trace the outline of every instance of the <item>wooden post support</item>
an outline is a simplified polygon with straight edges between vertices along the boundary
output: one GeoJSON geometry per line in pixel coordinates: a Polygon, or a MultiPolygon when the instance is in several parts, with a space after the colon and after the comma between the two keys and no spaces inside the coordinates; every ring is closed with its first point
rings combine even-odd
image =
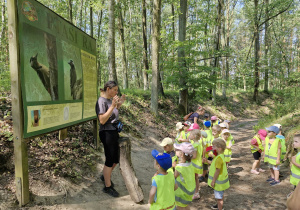
{"type": "Polygon", "coordinates": [[[96,119],[94,120],[93,121],[93,132],[94,144],[97,150],[100,148],[100,139],[98,134],[99,132],[98,120],[96,119]]]}
{"type": "Polygon", "coordinates": [[[132,200],[136,203],[139,203],[143,201],[144,197],[144,195],[141,187],[135,174],[134,168],[133,168],[131,160],[131,143],[128,137],[121,137],[119,138],[120,156],[120,170],[124,180],[127,189],[130,195],[132,200]]]}
{"type": "Polygon", "coordinates": [[[14,136],[14,149],[15,169],[16,193],[20,206],[27,204],[29,201],[29,189],[28,166],[28,162],[27,143],[25,139],[23,139],[23,121],[24,123],[23,114],[23,107],[21,93],[20,70],[19,50],[18,37],[18,32],[17,28],[18,24],[17,19],[17,5],[16,0],[7,0],[8,22],[8,33],[9,43],[10,63],[11,81],[12,109],[14,136]]]}
{"type": "Polygon", "coordinates": [[[63,140],[67,138],[67,128],[63,128],[65,129],[59,130],[59,140],[63,140]]]}

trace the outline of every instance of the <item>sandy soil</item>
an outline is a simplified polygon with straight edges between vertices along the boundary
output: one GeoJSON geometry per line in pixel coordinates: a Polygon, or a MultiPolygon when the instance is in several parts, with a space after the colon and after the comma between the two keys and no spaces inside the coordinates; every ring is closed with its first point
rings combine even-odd
{"type": "MultiPolygon", "coordinates": [[[[124,184],[118,168],[113,172],[112,179],[114,181],[116,190],[120,193],[120,198],[113,198],[107,195],[102,192],[103,184],[99,178],[102,170],[103,165],[98,164],[98,169],[99,173],[94,177],[88,177],[86,182],[80,185],[80,186],[68,183],[58,178],[58,184],[49,187],[49,183],[42,182],[34,179],[30,180],[30,189],[32,193],[32,203],[21,209],[52,209],[66,209],[70,210],[85,209],[104,209],[121,209],[119,210],[150,209],[147,203],[151,182],[151,178],[155,171],[153,167],[153,159],[151,155],[151,149],[163,150],[158,145],[160,138],[156,134],[160,132],[150,127],[147,130],[143,131],[145,138],[142,142],[132,137],[132,160],[135,171],[143,190],[145,197],[144,204],[135,204],[131,199],[124,184]]],[[[249,141],[254,135],[252,127],[257,123],[257,119],[246,119],[237,121],[232,124],[231,131],[236,143],[233,148],[233,157],[229,169],[229,177],[231,186],[225,193],[225,201],[224,205],[225,209],[285,209],[286,196],[293,188],[289,182],[289,167],[282,166],[281,175],[282,183],[276,186],[271,186],[265,181],[269,175],[268,171],[259,175],[254,175],[249,173],[253,160],[249,145],[249,141]]],[[[191,209],[210,209],[211,205],[215,204],[213,190],[203,181],[200,189],[201,199],[192,202],[191,209]]],[[[17,209],[9,205],[0,205],[0,209],[17,209]]],[[[267,169],[266,165],[262,165],[263,169],[267,169]]]]}

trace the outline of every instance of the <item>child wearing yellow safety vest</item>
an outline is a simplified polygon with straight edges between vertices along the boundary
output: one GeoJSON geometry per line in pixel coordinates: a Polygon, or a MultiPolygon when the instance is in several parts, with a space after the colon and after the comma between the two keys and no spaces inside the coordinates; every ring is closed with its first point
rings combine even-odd
{"type": "Polygon", "coordinates": [[[227,166],[227,168],[230,161],[231,161],[232,151],[231,147],[234,145],[235,141],[231,138],[229,137],[232,137],[228,129],[224,129],[221,134],[222,138],[225,142],[226,144],[226,148],[224,152],[225,160],[227,166]]]}
{"type": "Polygon", "coordinates": [[[256,135],[255,135],[251,141],[250,146],[251,144],[251,151],[253,155],[254,159],[254,164],[253,162],[252,168],[250,172],[257,175],[261,172],[265,172],[266,171],[260,168],[261,154],[264,151],[263,142],[265,139],[267,135],[267,131],[262,129],[260,129],[256,135]]]}
{"type": "Polygon", "coordinates": [[[212,143],[213,149],[217,151],[218,154],[213,160],[210,167],[208,181],[208,185],[212,187],[214,189],[214,193],[215,197],[217,200],[217,204],[212,206],[211,208],[214,209],[223,209],[224,195],[224,191],[230,187],[227,168],[226,165],[224,154],[224,150],[226,149],[226,144],[224,140],[220,138],[216,138],[212,143]]]}
{"type": "Polygon", "coordinates": [[[168,173],[167,171],[171,166],[172,168],[172,160],[169,154],[165,153],[160,153],[156,150],[152,150],[152,155],[155,159],[155,161],[154,165],[157,170],[157,172],[154,176],[152,180],[152,184],[149,195],[150,210],[156,210],[165,209],[172,210],[176,209],[175,202],[175,190],[177,189],[177,185],[175,183],[175,179],[173,173],[168,173]]]}
{"type": "Polygon", "coordinates": [[[182,141],[182,140],[186,139],[186,132],[189,127],[189,125],[185,123],[178,122],[176,125],[176,129],[177,133],[175,140],[175,143],[181,143],[182,141]]]}
{"type": "Polygon", "coordinates": [[[174,144],[176,154],[179,158],[179,163],[176,165],[174,175],[176,180],[176,184],[179,186],[175,192],[175,197],[176,209],[178,210],[189,209],[189,205],[192,201],[192,199],[196,189],[196,185],[194,172],[194,168],[191,162],[192,157],[195,150],[191,143],[185,142],[184,142],[180,144],[174,144]]]}
{"type": "Polygon", "coordinates": [[[298,151],[298,153],[294,156],[292,157],[291,161],[292,165],[291,168],[290,183],[294,185],[294,190],[296,187],[300,182],[300,133],[296,133],[294,137],[294,141],[293,145],[298,151]]]}
{"type": "Polygon", "coordinates": [[[219,121],[217,116],[212,116],[211,118],[211,122],[212,126],[220,124],[220,119],[219,121]]]}
{"type": "Polygon", "coordinates": [[[198,199],[200,199],[199,188],[199,183],[198,174],[202,174],[203,172],[202,160],[203,150],[203,145],[202,136],[207,137],[207,133],[206,135],[205,131],[200,131],[199,129],[196,129],[192,130],[190,135],[189,137],[190,141],[193,146],[195,150],[195,151],[192,158],[192,164],[194,168],[195,178],[196,184],[196,188],[195,192],[193,196],[193,200],[198,199]]]}
{"type": "Polygon", "coordinates": [[[284,158],[286,154],[286,142],[285,138],[282,134],[282,126],[279,124],[275,124],[273,125],[279,128],[279,132],[278,135],[275,136],[280,139],[281,147],[281,160],[283,163],[284,159],[284,158]]]}
{"type": "Polygon", "coordinates": [[[164,138],[160,145],[161,146],[163,147],[164,151],[164,153],[166,153],[170,155],[172,159],[172,166],[168,171],[172,172],[173,174],[173,169],[175,169],[175,167],[178,162],[178,157],[176,156],[173,144],[174,144],[172,139],[168,137],[166,138],[164,138]]]}
{"type": "MultiPolygon", "coordinates": [[[[208,154],[205,153],[207,147],[211,146],[212,138],[213,138],[212,134],[211,123],[210,121],[207,121],[203,123],[204,125],[204,129],[207,135],[207,137],[204,137],[203,140],[203,153],[202,158],[208,158],[208,154]]],[[[208,168],[208,164],[204,163],[203,164],[203,174],[199,177],[199,181],[202,182],[205,180],[205,175],[207,174],[208,168]]]]}
{"type": "Polygon", "coordinates": [[[281,150],[281,146],[280,139],[275,137],[279,132],[279,128],[275,126],[271,126],[265,129],[269,132],[268,133],[267,136],[265,140],[265,155],[264,162],[266,162],[269,164],[270,172],[271,176],[266,180],[271,183],[269,184],[272,186],[276,185],[280,183],[279,176],[280,164],[281,150]]]}

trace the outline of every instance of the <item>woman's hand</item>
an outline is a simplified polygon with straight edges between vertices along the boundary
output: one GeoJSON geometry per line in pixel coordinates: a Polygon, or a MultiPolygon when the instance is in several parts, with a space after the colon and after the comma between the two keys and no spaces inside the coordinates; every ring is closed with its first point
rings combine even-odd
{"type": "Polygon", "coordinates": [[[117,105],[119,101],[119,97],[117,95],[113,97],[112,102],[112,106],[115,108],[117,105]]]}

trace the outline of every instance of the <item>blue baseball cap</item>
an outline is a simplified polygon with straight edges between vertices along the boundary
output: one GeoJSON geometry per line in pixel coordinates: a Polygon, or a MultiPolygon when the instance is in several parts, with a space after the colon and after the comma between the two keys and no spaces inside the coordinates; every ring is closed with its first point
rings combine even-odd
{"type": "Polygon", "coordinates": [[[278,127],[274,126],[271,126],[265,129],[268,131],[271,131],[277,134],[281,131],[280,130],[278,127]]]}
{"type": "Polygon", "coordinates": [[[206,121],[205,123],[204,121],[204,124],[206,127],[210,127],[211,126],[211,122],[210,121],[206,121]]]}
{"type": "Polygon", "coordinates": [[[165,170],[167,170],[172,167],[172,159],[170,155],[166,153],[160,153],[156,150],[152,150],[151,155],[152,153],[152,155],[156,160],[161,167],[165,170]]]}

